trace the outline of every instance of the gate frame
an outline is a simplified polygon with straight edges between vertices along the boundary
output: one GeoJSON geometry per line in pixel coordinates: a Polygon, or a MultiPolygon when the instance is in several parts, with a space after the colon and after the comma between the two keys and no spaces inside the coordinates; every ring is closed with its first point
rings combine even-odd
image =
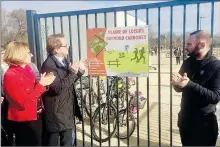
{"type": "MultiPolygon", "coordinates": [[[[134,10],[143,9],[150,10],[148,9],[158,8],[180,6],[184,6],[184,17],[185,15],[186,9],[186,5],[190,5],[197,4],[198,11],[197,14],[197,30],[199,27],[199,5],[203,3],[212,3],[212,7],[214,8],[214,3],[220,1],[220,0],[204,0],[188,1],[172,0],[174,1],[156,3],[144,4],[134,5],[115,7],[106,8],[92,9],[87,10],[71,11],[65,12],[49,13],[39,14],[34,10],[27,10],[26,12],[27,20],[28,40],[31,50],[34,56],[33,59],[35,63],[36,63],[39,68],[41,63],[39,63],[43,60],[42,55],[42,51],[41,53],[42,47],[40,37],[40,24],[39,19],[42,18],[54,17],[73,16],[85,15],[92,14],[103,13],[107,13],[121,11],[130,11],[134,10]]],[[[211,20],[211,35],[213,38],[213,34],[214,14],[214,9],[212,9],[211,20]]],[[[183,32],[185,37],[185,18],[184,21],[184,28],[183,32]]],[[[158,41],[159,39],[160,41],[160,35],[159,37],[158,41]]],[[[184,42],[185,44],[185,40],[184,38],[184,42]]]]}

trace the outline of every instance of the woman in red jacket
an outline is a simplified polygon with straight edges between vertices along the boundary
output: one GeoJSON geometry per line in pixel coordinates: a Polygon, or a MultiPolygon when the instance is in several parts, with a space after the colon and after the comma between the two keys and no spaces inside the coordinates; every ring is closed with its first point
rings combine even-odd
{"type": "Polygon", "coordinates": [[[33,72],[30,66],[28,65],[31,61],[32,54],[31,54],[27,44],[22,42],[17,42],[15,41],[10,43],[7,47],[4,57],[4,61],[9,65],[9,69],[7,71],[4,76],[4,84],[5,94],[9,104],[8,109],[8,120],[10,120],[10,124],[12,129],[15,134],[16,138],[15,142],[17,146],[23,146],[27,145],[34,146],[41,146],[41,132],[42,128],[41,121],[37,116],[37,103],[38,99],[45,90],[46,92],[45,86],[50,85],[54,81],[55,77],[53,74],[46,75],[46,73],[42,74],[39,82],[38,83],[33,72]]]}

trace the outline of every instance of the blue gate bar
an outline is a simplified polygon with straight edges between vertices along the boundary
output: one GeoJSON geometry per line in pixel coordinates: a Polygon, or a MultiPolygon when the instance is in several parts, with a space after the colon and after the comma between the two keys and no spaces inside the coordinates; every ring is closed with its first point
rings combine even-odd
{"type": "Polygon", "coordinates": [[[47,18],[44,18],[45,22],[45,31],[46,41],[48,37],[47,22],[47,18]]]}
{"type": "MultiPolygon", "coordinates": [[[[109,103],[109,94],[107,94],[107,113],[108,117],[107,115],[108,123],[108,146],[111,146],[110,129],[110,121],[109,117],[110,113],[109,108],[110,110],[109,103]]],[[[107,28],[107,16],[105,11],[104,14],[104,27],[107,28]]],[[[108,76],[106,76],[107,84],[107,93],[109,89],[108,84],[109,86],[109,81],[108,76]]]]}
{"type": "Polygon", "coordinates": [[[81,50],[80,37],[80,26],[79,19],[79,15],[77,15],[77,30],[78,42],[79,54],[79,58],[81,61],[81,50]]]}
{"type": "Polygon", "coordinates": [[[159,134],[159,146],[161,146],[161,77],[160,73],[161,75],[160,66],[160,13],[161,9],[159,6],[158,11],[158,118],[159,130],[158,128],[159,134]]]}
{"type": "MultiPolygon", "coordinates": [[[[68,17],[69,31],[69,35],[70,47],[72,51],[72,49],[72,41],[71,43],[72,38],[71,31],[72,31],[71,24],[71,18],[69,15],[68,17]]],[[[77,139],[76,126],[76,120],[74,116],[74,123],[75,127],[74,132],[75,137],[74,140],[75,138],[74,144],[75,142],[75,146],[77,146],[77,139]]],[[[73,62],[73,58],[72,57],[70,61],[73,62]]],[[[72,54],[72,52],[71,50],[69,53],[72,54]]]]}
{"type": "MultiPolygon", "coordinates": [[[[173,52],[172,48],[173,48],[172,44],[172,40],[173,36],[172,37],[173,33],[173,6],[171,6],[170,9],[170,81],[172,80],[172,71],[173,73],[172,68],[173,61],[172,63],[173,56],[173,52]]],[[[172,124],[172,106],[173,102],[172,99],[173,101],[172,96],[172,84],[170,83],[170,146],[172,146],[172,127],[173,129],[172,124]]]]}
{"type": "Polygon", "coordinates": [[[62,35],[64,31],[63,30],[63,17],[61,15],[60,19],[61,29],[61,30],[62,35]]]}
{"type": "MultiPolygon", "coordinates": [[[[71,32],[72,30],[71,25],[72,27],[71,22],[71,18],[72,17],[68,16],[69,31],[69,35],[70,45],[70,51],[69,51],[71,58],[70,60],[73,64],[72,51],[72,44],[71,39],[72,41],[72,36],[71,32]]],[[[74,132],[75,137],[74,140],[75,138],[74,144],[75,142],[75,146],[77,146],[77,139],[76,126],[76,120],[74,116],[74,123],[75,127],[74,132]]]]}
{"type": "MultiPolygon", "coordinates": [[[[148,70],[147,85],[147,128],[148,136],[147,138],[148,142],[148,146],[150,146],[150,116],[149,101],[150,96],[149,93],[150,95],[149,90],[149,75],[150,77],[149,72],[149,68],[150,70],[149,63],[150,59],[149,58],[149,50],[150,50],[149,46],[150,48],[149,43],[149,37],[148,40],[148,70]]],[[[150,24],[149,23],[149,9],[146,9],[146,25],[150,24]]],[[[148,29],[149,31],[149,28],[148,29]]]]}
{"type": "Polygon", "coordinates": [[[42,49],[42,43],[40,29],[41,31],[40,24],[40,19],[39,19],[36,17],[34,17],[34,28],[35,30],[39,30],[40,31],[35,31],[36,47],[36,53],[37,57],[36,55],[37,61],[37,67],[40,68],[44,59],[43,60],[42,49]]]}
{"type": "Polygon", "coordinates": [[[56,33],[55,28],[55,21],[53,16],[52,18],[53,30],[53,34],[55,34],[56,33]]]}
{"type": "MultiPolygon", "coordinates": [[[[100,78],[101,77],[97,76],[97,82],[98,90],[97,88],[98,92],[97,90],[98,94],[98,107],[100,108],[99,111],[99,134],[100,140],[102,138],[101,130],[102,132],[101,124],[102,126],[101,117],[101,106],[100,99],[101,101],[100,92],[100,78]]],[[[97,13],[95,13],[95,28],[97,28],[98,24],[97,17],[97,13]]],[[[102,146],[102,142],[100,141],[99,144],[100,142],[100,146],[102,146]]],[[[92,122],[95,123],[97,122],[92,122]]]]}
{"type": "MultiPolygon", "coordinates": [[[[72,48],[73,50],[72,45],[72,32],[71,34],[72,31],[71,18],[69,15],[68,17],[69,31],[69,39],[70,43],[69,52],[69,58],[72,63],[73,59],[72,54],[72,48]]],[[[62,16],[60,19],[61,23],[61,32],[63,33],[62,29],[63,30],[62,16]]]]}
{"type": "Polygon", "coordinates": [[[35,64],[36,62],[37,64],[37,59],[36,54],[37,56],[36,49],[35,35],[34,26],[33,28],[34,24],[34,16],[36,13],[36,11],[28,10],[26,12],[27,21],[27,25],[28,39],[30,49],[32,54],[33,54],[33,58],[32,58],[35,64]]]}
{"type": "Polygon", "coordinates": [[[197,7],[197,30],[201,29],[202,28],[198,26],[201,25],[199,19],[200,21],[200,4],[198,2],[197,7]]]}
{"type": "MultiPolygon", "coordinates": [[[[60,16],[77,15],[83,15],[88,14],[101,13],[106,12],[106,13],[110,12],[119,11],[129,11],[137,9],[146,9],[162,7],[177,6],[186,5],[195,4],[195,1],[181,1],[177,0],[175,1],[164,2],[158,3],[145,4],[137,5],[123,6],[119,7],[115,7],[105,8],[97,9],[83,10],[75,11],[63,12],[59,12],[59,17],[60,16]]],[[[46,17],[53,17],[58,16],[58,14],[56,13],[48,13],[46,14],[39,14],[38,13],[37,18],[46,17]]],[[[197,3],[208,3],[214,1],[212,0],[198,0],[197,3]]],[[[216,1],[220,1],[220,0],[214,0],[216,1]]]]}
{"type": "Polygon", "coordinates": [[[185,60],[185,45],[186,35],[185,37],[186,33],[186,5],[184,5],[183,12],[183,60],[185,60]]]}
{"type": "MultiPolygon", "coordinates": [[[[82,113],[81,111],[83,119],[82,120],[82,132],[83,146],[85,146],[85,137],[84,130],[85,132],[84,127],[84,119],[83,104],[83,97],[82,84],[82,80],[80,76],[80,82],[81,96],[81,109],[82,113]]],[[[77,15],[77,30],[78,42],[78,46],[79,50],[78,48],[79,54],[79,60],[81,60],[81,50],[80,35],[80,21],[79,23],[80,19],[79,21],[79,15],[77,15]]]]}
{"type": "MultiPolygon", "coordinates": [[[[212,44],[213,42],[213,37],[214,23],[214,0],[213,0],[211,4],[212,8],[211,9],[211,32],[212,44]]],[[[211,53],[213,53],[213,45],[211,45],[211,53]]]]}
{"type": "MultiPolygon", "coordinates": [[[[127,112],[127,117],[126,121],[127,125],[127,136],[129,136],[129,123],[128,118],[129,114],[129,110],[128,107],[129,109],[128,98],[128,77],[126,77],[126,106],[127,110],[126,114],[127,112]]],[[[124,11],[124,15],[125,19],[124,18],[125,27],[127,27],[127,11],[124,11]]],[[[130,146],[130,139],[131,138],[127,137],[127,146],[130,146]]]]}
{"type": "MultiPolygon", "coordinates": [[[[139,91],[138,93],[139,89],[139,80],[137,76],[136,79],[136,89],[137,103],[137,146],[139,146],[139,97],[138,99],[139,95],[139,91]]],[[[135,26],[139,25],[138,24],[138,23],[137,8],[136,10],[135,8],[135,26]]]]}
{"type": "MultiPolygon", "coordinates": [[[[117,121],[117,127],[118,137],[117,135],[118,142],[118,146],[120,146],[120,142],[119,133],[120,129],[119,131],[119,101],[118,90],[118,86],[116,86],[117,100],[117,116],[116,121],[117,119],[116,123],[117,121]]],[[[118,12],[114,11],[114,27],[117,27],[117,13],[118,12]]],[[[118,79],[117,77],[116,83],[118,83],[118,79]]]]}
{"type": "MultiPolygon", "coordinates": [[[[91,100],[91,76],[87,76],[89,77],[89,107],[90,111],[89,109],[90,115],[90,131],[91,135],[90,133],[91,139],[91,146],[93,146],[93,136],[92,132],[93,132],[92,117],[92,113],[91,100]]],[[[89,25],[88,24],[88,16],[86,13],[86,28],[87,30],[89,25]]]]}

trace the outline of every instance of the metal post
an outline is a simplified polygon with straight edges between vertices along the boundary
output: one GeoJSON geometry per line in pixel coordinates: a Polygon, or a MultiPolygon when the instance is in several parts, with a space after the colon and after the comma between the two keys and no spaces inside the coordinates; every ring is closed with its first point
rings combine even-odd
{"type": "MultiPolygon", "coordinates": [[[[200,4],[198,2],[197,7],[197,30],[199,30],[199,24],[202,24],[199,22],[200,14],[200,4]]],[[[201,27],[200,28],[201,30],[201,27]]]]}
{"type": "Polygon", "coordinates": [[[202,28],[202,19],[207,17],[201,17],[203,16],[199,17],[200,19],[200,31],[202,28]]]}
{"type": "MultiPolygon", "coordinates": [[[[214,25],[214,3],[215,5],[214,1],[215,0],[213,0],[211,4],[212,8],[211,9],[211,31],[212,43],[213,44],[213,39],[214,25]]],[[[211,46],[211,53],[213,53],[213,46],[212,44],[211,46]]]]}
{"type": "MultiPolygon", "coordinates": [[[[173,57],[172,54],[173,56],[172,52],[173,52],[172,48],[173,48],[172,44],[172,40],[173,36],[172,37],[173,33],[173,6],[171,6],[170,11],[170,16],[171,14],[170,19],[170,82],[172,79],[172,71],[173,73],[172,66],[172,62],[173,64],[172,59],[173,57]]],[[[172,134],[172,127],[173,129],[172,124],[173,123],[172,116],[172,110],[173,112],[172,107],[173,103],[172,94],[172,86],[170,83],[170,146],[172,146],[172,137],[173,139],[172,134]]]]}
{"type": "Polygon", "coordinates": [[[160,73],[161,75],[161,70],[160,65],[161,67],[160,56],[160,28],[161,20],[160,16],[161,12],[161,8],[159,6],[158,11],[158,43],[157,41],[158,45],[158,122],[159,126],[158,124],[159,130],[158,129],[159,133],[159,146],[161,146],[161,77],[160,73]]]}
{"type": "Polygon", "coordinates": [[[27,21],[27,25],[28,39],[29,45],[31,52],[33,55],[32,61],[35,63],[37,63],[38,62],[37,57],[36,48],[35,35],[34,24],[35,26],[34,21],[34,16],[36,13],[36,11],[31,10],[27,10],[26,13],[27,21]]]}

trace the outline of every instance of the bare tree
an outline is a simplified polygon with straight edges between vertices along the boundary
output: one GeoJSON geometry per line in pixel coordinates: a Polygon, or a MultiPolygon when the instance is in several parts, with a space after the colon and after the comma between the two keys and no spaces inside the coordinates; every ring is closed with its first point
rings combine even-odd
{"type": "Polygon", "coordinates": [[[1,12],[1,21],[2,25],[1,32],[1,43],[4,44],[8,38],[8,34],[7,36],[8,32],[7,25],[8,24],[7,15],[7,11],[4,9],[2,9],[1,12]]]}
{"type": "Polygon", "coordinates": [[[16,40],[17,41],[22,41],[26,42],[28,41],[27,36],[27,28],[26,17],[26,13],[24,9],[20,9],[16,10],[12,10],[14,11],[8,13],[6,10],[3,10],[1,16],[2,14],[2,38],[1,36],[2,42],[3,44],[7,44],[12,41],[16,40]]]}

